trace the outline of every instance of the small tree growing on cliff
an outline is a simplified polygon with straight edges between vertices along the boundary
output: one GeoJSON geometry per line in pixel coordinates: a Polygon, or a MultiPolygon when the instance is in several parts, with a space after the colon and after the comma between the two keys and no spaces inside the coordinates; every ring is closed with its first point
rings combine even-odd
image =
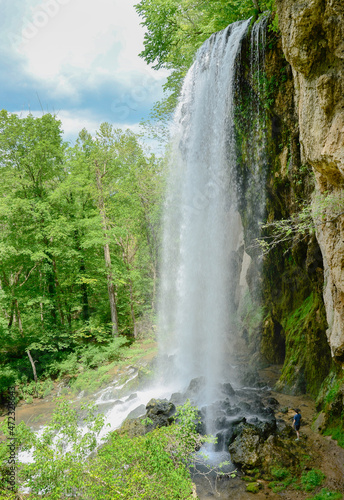
{"type": "Polygon", "coordinates": [[[335,224],[344,214],[344,194],[341,190],[340,192],[326,193],[315,196],[312,203],[303,206],[300,211],[289,218],[265,223],[261,227],[267,234],[261,237],[256,240],[256,246],[260,247],[263,254],[267,254],[277,246],[286,243],[291,243],[296,236],[302,239],[306,239],[311,234],[316,232],[317,228],[326,224],[335,224]]]}

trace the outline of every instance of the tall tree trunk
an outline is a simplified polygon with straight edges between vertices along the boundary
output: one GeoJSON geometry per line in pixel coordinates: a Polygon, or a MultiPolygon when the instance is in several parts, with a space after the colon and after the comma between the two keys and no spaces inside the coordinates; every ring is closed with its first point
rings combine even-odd
{"type": "Polygon", "coordinates": [[[260,9],[259,5],[258,0],[252,0],[253,3],[255,8],[258,12],[261,12],[260,9]]]}
{"type": "MultiPolygon", "coordinates": [[[[44,302],[40,301],[40,317],[41,321],[42,331],[44,331],[44,310],[43,303],[44,302]]],[[[43,271],[39,270],[40,282],[40,289],[43,297],[44,293],[43,280],[42,272],[43,271]]]]}
{"type": "Polygon", "coordinates": [[[50,253],[48,251],[47,254],[50,260],[46,259],[46,267],[47,265],[46,277],[48,288],[48,293],[49,299],[52,305],[50,310],[51,314],[51,318],[54,325],[56,325],[57,321],[56,302],[56,292],[55,279],[53,265],[53,259],[50,253]]]}
{"type": "Polygon", "coordinates": [[[130,299],[130,303],[131,315],[133,324],[133,328],[134,338],[137,338],[137,328],[135,315],[134,308],[134,301],[133,292],[132,281],[129,277],[129,281],[130,299]]]}
{"type": "Polygon", "coordinates": [[[65,308],[67,316],[67,320],[69,327],[70,332],[72,329],[72,318],[70,302],[69,302],[65,300],[64,302],[65,304],[65,308]]]}
{"type": "MultiPolygon", "coordinates": [[[[111,261],[110,249],[108,241],[107,228],[107,224],[106,211],[103,194],[102,175],[99,167],[97,162],[95,162],[96,168],[96,178],[98,194],[98,208],[101,216],[102,222],[102,227],[105,240],[104,251],[105,264],[107,275],[107,283],[108,293],[110,308],[112,327],[112,336],[118,336],[118,319],[115,296],[115,288],[113,282],[113,277],[111,261]]],[[[106,172],[105,170],[103,176],[106,172]]]]}
{"type": "MultiPolygon", "coordinates": [[[[18,301],[16,298],[15,303],[16,311],[17,315],[18,327],[21,335],[23,338],[23,329],[22,325],[20,312],[19,307],[18,301]]],[[[37,382],[37,374],[36,370],[35,363],[31,355],[31,353],[29,349],[27,349],[26,352],[29,358],[29,360],[31,364],[33,372],[34,381],[37,382]]]]}
{"type": "Polygon", "coordinates": [[[60,287],[58,279],[56,262],[54,258],[52,261],[53,265],[55,284],[56,294],[56,298],[61,324],[63,327],[65,323],[65,321],[64,314],[60,298],[60,287]]]}
{"type": "MultiPolygon", "coordinates": [[[[83,314],[82,314],[84,322],[89,320],[89,306],[88,295],[87,284],[83,282],[81,285],[82,299],[82,308],[83,314]]],[[[80,272],[82,275],[86,272],[85,264],[83,259],[81,259],[80,268],[80,272]]]]}
{"type": "Polygon", "coordinates": [[[25,351],[27,352],[32,368],[33,372],[34,380],[36,383],[38,379],[37,380],[37,375],[36,370],[35,363],[31,355],[30,350],[25,351]]]}
{"type": "MultiPolygon", "coordinates": [[[[82,316],[84,321],[87,322],[90,316],[89,307],[88,290],[86,282],[82,282],[80,286],[81,290],[82,302],[82,316]]],[[[82,250],[81,246],[80,241],[79,231],[75,229],[74,234],[75,243],[77,251],[81,254],[82,250]]],[[[83,257],[81,257],[79,270],[82,277],[85,274],[86,270],[85,262],[83,257]]]]}
{"type": "Polygon", "coordinates": [[[15,314],[15,301],[13,300],[11,305],[11,309],[10,314],[8,326],[9,330],[12,326],[13,322],[15,319],[14,312],[15,314]]]}
{"type": "MultiPolygon", "coordinates": [[[[118,320],[116,304],[115,297],[115,288],[113,282],[113,276],[112,272],[110,250],[109,245],[107,242],[104,247],[104,252],[105,262],[107,273],[107,284],[109,300],[111,316],[112,328],[112,336],[118,335],[118,320]]],[[[104,233],[105,238],[107,233],[104,233]]]]}

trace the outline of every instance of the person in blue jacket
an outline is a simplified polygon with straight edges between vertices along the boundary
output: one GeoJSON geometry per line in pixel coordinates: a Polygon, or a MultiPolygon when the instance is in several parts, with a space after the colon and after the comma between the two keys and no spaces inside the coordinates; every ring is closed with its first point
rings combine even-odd
{"type": "Polygon", "coordinates": [[[300,438],[300,434],[299,432],[301,420],[301,417],[300,410],[298,409],[293,410],[296,412],[293,418],[293,427],[295,430],[297,435],[297,439],[295,440],[299,440],[300,438]]]}

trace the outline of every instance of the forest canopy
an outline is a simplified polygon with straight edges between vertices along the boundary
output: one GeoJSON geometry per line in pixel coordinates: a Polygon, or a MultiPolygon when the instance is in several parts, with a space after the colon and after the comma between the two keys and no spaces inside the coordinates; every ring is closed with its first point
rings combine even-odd
{"type": "Polygon", "coordinates": [[[0,390],[20,381],[59,374],[59,365],[71,351],[78,352],[79,356],[96,344],[104,349],[120,333],[128,338],[137,336],[139,319],[154,308],[159,246],[159,213],[162,188],[161,161],[151,154],[145,155],[138,136],[129,131],[124,132],[106,123],[102,124],[94,139],[85,129],[81,132],[75,146],[68,146],[62,139],[61,123],[52,114],[45,114],[40,118],[33,117],[21,118],[2,109],[0,113],[0,227],[0,329],[1,345],[0,390]]]}

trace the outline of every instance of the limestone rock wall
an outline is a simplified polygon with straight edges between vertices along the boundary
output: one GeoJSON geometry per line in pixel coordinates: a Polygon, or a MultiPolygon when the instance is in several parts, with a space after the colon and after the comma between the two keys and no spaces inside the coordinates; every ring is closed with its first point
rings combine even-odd
{"type": "MultiPolygon", "coordinates": [[[[310,164],[315,172],[316,192],[342,193],[344,184],[344,0],[276,0],[276,4],[282,38],[283,51],[292,68],[294,85],[295,103],[298,120],[302,164],[310,164]]],[[[317,239],[322,252],[324,267],[324,299],[328,325],[327,335],[333,358],[339,364],[344,364],[344,215],[331,222],[317,226],[317,239]]],[[[327,220],[333,219],[330,207],[325,215],[327,220]]]]}
{"type": "MultiPolygon", "coordinates": [[[[311,197],[314,190],[314,174],[309,163],[302,163],[300,150],[299,127],[292,68],[285,58],[280,37],[268,29],[264,57],[265,62],[260,74],[260,88],[251,74],[249,35],[242,48],[240,78],[238,88],[235,122],[238,148],[237,156],[239,164],[237,183],[239,187],[239,209],[244,229],[245,248],[250,257],[249,273],[253,278],[246,281],[250,292],[249,300],[239,312],[242,332],[253,362],[260,364],[275,363],[284,365],[278,387],[282,391],[294,394],[306,392],[316,396],[331,367],[331,355],[326,335],[327,323],[322,291],[324,279],[323,259],[318,243],[313,235],[304,236],[296,235],[279,244],[263,257],[255,245],[255,238],[259,235],[251,211],[253,193],[248,181],[253,158],[259,141],[255,134],[256,130],[263,132],[262,155],[258,158],[265,180],[266,191],[264,220],[273,223],[282,219],[287,219],[299,212],[302,202],[311,203],[311,197]],[[260,122],[252,113],[252,103],[260,98],[260,122]],[[260,286],[255,289],[256,282],[260,286]]],[[[263,235],[268,238],[270,233],[266,228],[263,235]]]]}

